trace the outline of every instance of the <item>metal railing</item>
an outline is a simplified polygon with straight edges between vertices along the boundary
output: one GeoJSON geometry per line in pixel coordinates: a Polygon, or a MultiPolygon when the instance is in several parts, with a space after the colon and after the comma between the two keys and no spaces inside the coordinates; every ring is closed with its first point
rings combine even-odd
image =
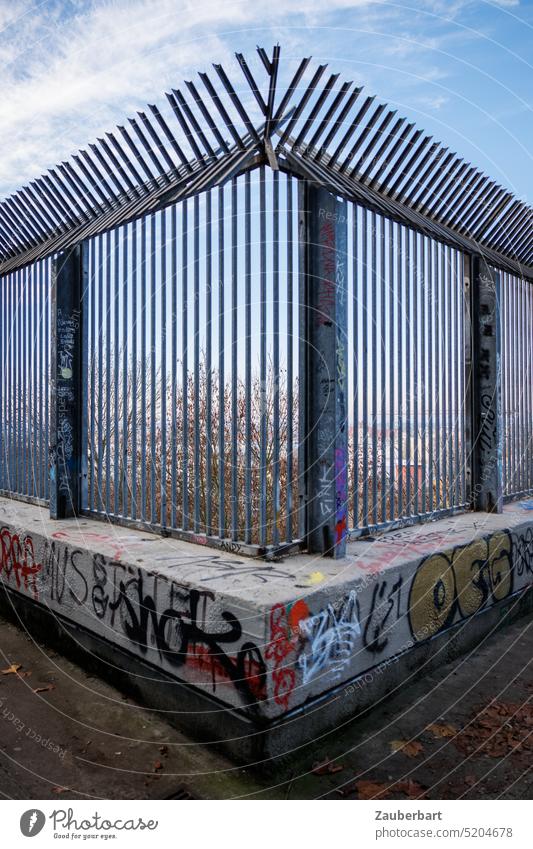
{"type": "Polygon", "coordinates": [[[88,331],[87,432],[88,477],[82,505],[88,512],[183,532],[258,546],[292,542],[298,538],[298,347],[299,337],[297,179],[262,168],[232,180],[230,184],[203,193],[89,241],[88,331]]]}
{"type": "Polygon", "coordinates": [[[350,528],[355,531],[379,528],[407,519],[423,519],[467,506],[465,473],[467,465],[465,433],[465,309],[462,253],[357,205],[348,204],[348,298],[349,452],[350,528]]]}
{"type": "Polygon", "coordinates": [[[503,439],[503,474],[504,496],[509,499],[529,494],[533,492],[533,320],[533,293],[531,283],[507,272],[500,272],[501,324],[502,339],[501,348],[503,439]]]}
{"type": "Polygon", "coordinates": [[[237,89],[219,64],[195,84],[167,93],[165,108],[153,106],[0,203],[0,492],[50,505],[52,516],[87,514],[252,553],[272,553],[303,544],[341,557],[347,537],[468,508],[501,510],[502,494],[508,499],[533,492],[531,355],[533,258],[532,208],[371,96],[361,96],[362,89],[302,60],[281,88],[279,46],[269,55],[260,47],[255,68],[237,53],[237,89]]]}
{"type": "Polygon", "coordinates": [[[0,277],[0,353],[2,365],[0,380],[0,491],[11,496],[23,497],[28,500],[47,502],[49,494],[48,459],[50,394],[50,297],[51,257],[0,277]]]}

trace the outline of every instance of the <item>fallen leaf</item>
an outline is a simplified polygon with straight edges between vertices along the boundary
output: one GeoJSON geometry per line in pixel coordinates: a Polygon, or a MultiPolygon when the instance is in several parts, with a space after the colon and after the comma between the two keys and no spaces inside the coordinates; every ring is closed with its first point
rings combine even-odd
{"type": "Polygon", "coordinates": [[[46,692],[55,689],[55,685],[53,684],[48,684],[34,689],[33,688],[33,692],[37,694],[38,693],[46,692]]]}
{"type": "Polygon", "coordinates": [[[56,794],[60,794],[66,792],[66,788],[57,786],[52,788],[52,792],[56,794]]]}
{"type": "Polygon", "coordinates": [[[418,782],[412,779],[408,779],[397,782],[390,788],[390,792],[400,792],[405,794],[409,799],[416,799],[425,797],[425,792],[427,788],[422,785],[418,782]]]}
{"type": "Polygon", "coordinates": [[[163,768],[161,761],[156,761],[154,765],[154,771],[162,770],[163,768]]]}
{"type": "Polygon", "coordinates": [[[7,668],[1,671],[1,675],[15,674],[19,671],[18,670],[22,668],[22,664],[12,664],[7,668]]]}
{"type": "Polygon", "coordinates": [[[367,800],[382,797],[387,794],[390,787],[388,784],[383,784],[369,780],[362,780],[355,782],[354,786],[358,794],[358,798],[362,800],[367,800]]]}
{"type": "Polygon", "coordinates": [[[437,738],[451,738],[455,737],[458,732],[456,728],[448,724],[436,724],[436,723],[428,726],[426,730],[430,732],[437,738]]]}
{"type": "Polygon", "coordinates": [[[423,747],[421,743],[415,740],[414,741],[394,740],[390,742],[390,746],[393,753],[401,752],[411,758],[415,758],[423,751],[423,747]]]}
{"type": "Polygon", "coordinates": [[[321,776],[321,775],[334,774],[339,772],[344,769],[343,765],[339,764],[334,764],[326,757],[323,761],[314,763],[311,770],[313,774],[321,776]]]}
{"type": "Polygon", "coordinates": [[[162,755],[167,755],[168,753],[168,746],[164,745],[160,747],[159,750],[162,755]]]}

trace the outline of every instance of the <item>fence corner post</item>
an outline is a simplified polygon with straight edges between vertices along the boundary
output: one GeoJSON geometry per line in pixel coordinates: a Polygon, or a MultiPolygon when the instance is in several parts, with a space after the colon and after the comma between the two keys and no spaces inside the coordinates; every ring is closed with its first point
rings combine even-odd
{"type": "Polygon", "coordinates": [[[347,510],[348,500],[347,470],[348,466],[347,377],[347,289],[346,285],[347,219],[346,203],[322,188],[308,182],[303,192],[305,254],[304,310],[305,358],[305,444],[306,538],[308,551],[336,558],[345,557],[348,522],[347,510]]]}
{"type": "Polygon", "coordinates": [[[472,505],[475,510],[499,513],[503,511],[503,433],[501,367],[500,274],[479,255],[473,255],[472,263],[473,393],[473,431],[472,436],[473,458],[472,505]]]}
{"type": "Polygon", "coordinates": [[[51,397],[49,463],[50,485],[50,516],[54,519],[68,518],[79,514],[81,500],[82,442],[81,434],[82,420],[82,300],[84,281],[83,257],[84,253],[81,244],[52,259],[51,292],[51,397]]]}

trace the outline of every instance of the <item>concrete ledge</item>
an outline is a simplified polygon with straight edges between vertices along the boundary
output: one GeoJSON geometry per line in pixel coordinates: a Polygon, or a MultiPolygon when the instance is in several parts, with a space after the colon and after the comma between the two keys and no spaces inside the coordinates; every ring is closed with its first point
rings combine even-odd
{"type": "Polygon", "coordinates": [[[88,520],[51,521],[45,509],[0,498],[2,609],[27,627],[34,639],[54,640],[62,650],[78,657],[208,744],[222,746],[244,762],[279,756],[361,711],[410,678],[471,648],[493,629],[533,609],[533,521],[526,505],[508,505],[502,515],[466,514],[388,534],[379,539],[350,542],[345,560],[335,561],[300,555],[275,564],[241,558],[238,551],[224,552],[88,520]]]}

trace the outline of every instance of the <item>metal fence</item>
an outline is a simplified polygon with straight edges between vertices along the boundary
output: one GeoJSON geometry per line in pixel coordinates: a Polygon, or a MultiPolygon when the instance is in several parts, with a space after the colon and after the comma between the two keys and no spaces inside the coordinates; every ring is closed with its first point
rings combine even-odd
{"type": "Polygon", "coordinates": [[[501,510],[502,486],[506,499],[533,492],[532,439],[532,351],[533,213],[530,207],[375,98],[303,58],[280,88],[280,48],[269,54],[259,47],[255,67],[236,54],[237,89],[219,64],[196,83],[169,92],[163,109],[155,105],[0,203],[0,492],[49,504],[52,516],[84,514],[255,553],[281,552],[288,546],[315,546],[341,556],[347,537],[468,508],[501,510]],[[494,299],[496,269],[500,275],[501,307],[494,299]]]}
{"type": "Polygon", "coordinates": [[[91,513],[136,521],[158,527],[261,546],[292,542],[298,538],[298,409],[299,279],[297,179],[262,168],[89,241],[88,333],[87,434],[88,478],[82,506],[91,513]]]}
{"type": "Polygon", "coordinates": [[[350,528],[355,531],[383,527],[402,519],[422,519],[467,506],[466,484],[465,399],[465,309],[462,253],[357,205],[348,204],[348,298],[349,452],[350,528]]]}
{"type": "Polygon", "coordinates": [[[501,350],[503,437],[503,472],[504,496],[509,499],[533,493],[533,353],[533,293],[531,283],[507,272],[500,272],[501,324],[502,339],[501,350]]]}
{"type": "Polygon", "coordinates": [[[50,393],[50,297],[51,257],[0,277],[0,349],[2,361],[0,380],[0,491],[5,494],[46,502],[49,492],[48,458],[50,393]]]}

